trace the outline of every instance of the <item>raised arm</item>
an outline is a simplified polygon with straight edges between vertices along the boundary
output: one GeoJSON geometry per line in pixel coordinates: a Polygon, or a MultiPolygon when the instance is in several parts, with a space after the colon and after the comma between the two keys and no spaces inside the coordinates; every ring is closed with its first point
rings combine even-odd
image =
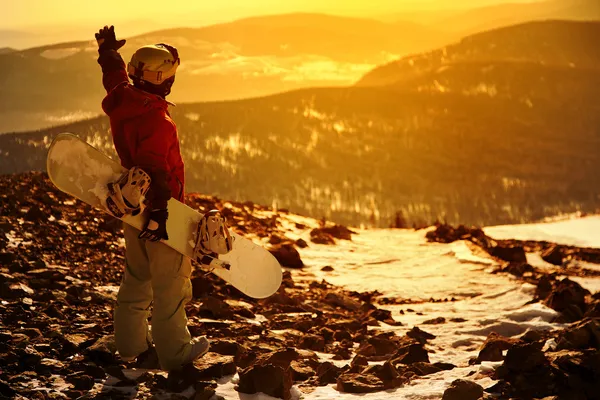
{"type": "Polygon", "coordinates": [[[120,84],[128,82],[128,77],[125,64],[118,50],[125,44],[126,40],[116,40],[114,26],[106,26],[101,29],[95,35],[98,45],[98,50],[99,54],[98,61],[102,69],[103,75],[103,83],[104,87],[108,93],[120,84]]]}

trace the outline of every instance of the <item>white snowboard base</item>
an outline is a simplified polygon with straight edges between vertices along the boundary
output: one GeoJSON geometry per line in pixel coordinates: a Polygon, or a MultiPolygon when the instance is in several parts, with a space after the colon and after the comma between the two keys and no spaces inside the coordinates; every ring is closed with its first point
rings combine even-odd
{"type": "MultiPolygon", "coordinates": [[[[117,162],[75,135],[68,133],[61,133],[56,136],[50,146],[47,159],[47,172],[52,182],[61,190],[107,213],[104,201],[107,195],[107,183],[116,180],[125,169],[117,162]]],[[[212,272],[229,283],[248,296],[255,298],[265,298],[276,292],[281,284],[282,276],[281,266],[272,254],[264,248],[233,232],[234,242],[232,251],[224,255],[219,255],[218,259],[226,263],[228,268],[216,267],[212,272]]],[[[171,197],[168,204],[169,216],[167,223],[167,229],[170,239],[162,242],[186,256],[194,260],[194,252],[196,228],[202,214],[171,197]]],[[[142,215],[135,216],[127,215],[120,220],[138,229],[143,229],[144,221],[142,215]]]]}

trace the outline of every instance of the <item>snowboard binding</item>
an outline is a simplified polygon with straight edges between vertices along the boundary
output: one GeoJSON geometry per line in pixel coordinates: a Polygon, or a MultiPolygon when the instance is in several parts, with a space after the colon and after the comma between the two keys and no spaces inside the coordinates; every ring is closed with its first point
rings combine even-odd
{"type": "Polygon", "coordinates": [[[150,176],[139,167],[133,167],[122,174],[117,181],[108,184],[108,195],[106,199],[106,204],[108,211],[116,217],[121,219],[125,214],[138,215],[142,210],[143,205],[142,198],[149,189],[151,180],[150,176]]]}
{"type": "Polygon", "coordinates": [[[206,255],[217,258],[219,254],[225,254],[231,251],[233,247],[233,239],[229,232],[224,218],[218,210],[211,210],[202,216],[198,224],[196,235],[196,242],[194,250],[195,258],[199,259],[206,255]]]}

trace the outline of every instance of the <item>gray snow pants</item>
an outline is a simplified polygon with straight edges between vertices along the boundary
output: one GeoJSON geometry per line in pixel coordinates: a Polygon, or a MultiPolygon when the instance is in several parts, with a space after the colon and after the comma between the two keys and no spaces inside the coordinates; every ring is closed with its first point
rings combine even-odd
{"type": "Polygon", "coordinates": [[[189,356],[191,349],[191,336],[187,326],[188,321],[184,307],[193,298],[190,279],[192,268],[190,260],[164,244],[138,239],[140,231],[126,224],[123,224],[126,247],[126,265],[117,297],[117,303],[114,313],[114,326],[116,345],[120,354],[125,357],[137,356],[148,349],[147,339],[149,335],[148,320],[152,303],[152,336],[160,362],[161,368],[168,371],[180,367],[189,356]]]}

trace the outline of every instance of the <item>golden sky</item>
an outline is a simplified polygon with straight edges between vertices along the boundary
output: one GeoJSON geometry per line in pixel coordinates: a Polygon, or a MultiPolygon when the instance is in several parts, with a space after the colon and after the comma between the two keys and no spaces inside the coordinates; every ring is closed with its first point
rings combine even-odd
{"type": "MultiPolygon", "coordinates": [[[[87,1],[82,0],[6,0],[0,22],[0,29],[25,27],[32,28],[42,25],[69,25],[116,23],[123,21],[141,20],[155,21],[159,27],[189,25],[202,25],[215,22],[226,21],[251,15],[282,13],[302,11],[313,12],[325,12],[334,14],[364,16],[374,16],[378,14],[419,9],[444,9],[481,6],[500,2],[504,0],[283,0],[219,0],[215,1],[199,0],[146,0],[142,1],[118,0],[87,1]]],[[[527,2],[532,0],[512,0],[511,2],[527,2]]]]}

